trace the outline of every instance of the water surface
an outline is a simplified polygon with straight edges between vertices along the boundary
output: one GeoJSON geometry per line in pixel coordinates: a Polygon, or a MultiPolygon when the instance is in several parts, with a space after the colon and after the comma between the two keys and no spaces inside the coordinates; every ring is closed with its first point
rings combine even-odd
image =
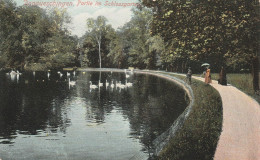
{"type": "Polygon", "coordinates": [[[94,159],[92,160],[115,159],[148,158],[153,149],[152,141],[159,135],[166,130],[183,111],[187,105],[187,97],[182,89],[170,81],[149,75],[135,74],[127,73],[130,78],[126,78],[126,73],[96,72],[77,72],[75,76],[71,73],[68,77],[65,71],[61,77],[55,70],[47,77],[47,72],[25,73],[19,77],[7,75],[4,73],[0,73],[0,158],[4,160],[7,159],[45,159],[94,159]],[[126,84],[126,79],[128,83],[133,83],[129,87],[111,87],[111,83],[118,84],[120,80],[122,85],[126,84]],[[105,85],[94,89],[90,89],[90,80],[96,86],[99,80],[105,85]],[[69,86],[69,79],[76,82],[75,86],[69,86]],[[109,85],[105,84],[106,80],[109,85]]]}

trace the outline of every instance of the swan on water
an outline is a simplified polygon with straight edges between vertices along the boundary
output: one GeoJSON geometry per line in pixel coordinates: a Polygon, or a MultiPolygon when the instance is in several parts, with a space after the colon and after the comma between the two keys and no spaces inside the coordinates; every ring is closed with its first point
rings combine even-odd
{"type": "Polygon", "coordinates": [[[121,84],[121,82],[120,80],[118,86],[120,89],[124,89],[126,86],[127,85],[121,84]]]}
{"type": "Polygon", "coordinates": [[[100,79],[98,82],[99,87],[102,87],[103,85],[104,84],[100,82],[100,79]]]}
{"type": "Polygon", "coordinates": [[[22,75],[22,73],[21,73],[17,70],[16,74],[18,75],[22,75]]]}
{"type": "Polygon", "coordinates": [[[109,86],[109,84],[106,79],[106,84],[105,82],[106,86],[109,86]]]}
{"type": "Polygon", "coordinates": [[[131,76],[127,74],[127,70],[125,68],[124,72],[125,70],[125,74],[126,78],[129,78],[131,76]]]}
{"type": "Polygon", "coordinates": [[[70,81],[70,77],[69,79],[69,85],[71,86],[75,86],[76,85],[76,81],[70,81]]]}
{"type": "Polygon", "coordinates": [[[17,72],[16,72],[12,70],[9,74],[8,72],[7,74],[14,75],[21,75],[23,73],[20,73],[17,69],[17,72]]]}
{"type": "Polygon", "coordinates": [[[111,86],[109,86],[113,89],[115,85],[114,84],[112,80],[111,82],[111,86]]]}
{"type": "Polygon", "coordinates": [[[57,72],[61,78],[63,75],[60,71],[57,72]]]}
{"type": "Polygon", "coordinates": [[[49,71],[47,74],[48,80],[50,76],[50,75],[49,71]]]}
{"type": "Polygon", "coordinates": [[[91,80],[90,82],[89,80],[90,84],[90,88],[93,89],[95,89],[99,87],[97,85],[93,85],[91,80]]]}
{"type": "Polygon", "coordinates": [[[70,76],[70,74],[71,73],[67,72],[67,76],[70,76]]]}
{"type": "Polygon", "coordinates": [[[12,70],[10,73],[10,75],[16,75],[16,72],[12,70]]]}
{"type": "Polygon", "coordinates": [[[126,81],[126,86],[128,87],[132,87],[133,85],[133,83],[127,82],[127,79],[126,81]]]}
{"type": "Polygon", "coordinates": [[[76,75],[76,71],[74,70],[73,72],[73,76],[75,76],[76,75]]]}

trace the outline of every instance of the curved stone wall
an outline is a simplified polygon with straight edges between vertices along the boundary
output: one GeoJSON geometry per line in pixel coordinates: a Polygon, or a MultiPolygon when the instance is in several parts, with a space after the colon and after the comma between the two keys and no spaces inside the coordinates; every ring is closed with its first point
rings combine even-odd
{"type": "Polygon", "coordinates": [[[183,81],[179,79],[169,75],[163,74],[168,72],[156,71],[136,71],[134,72],[145,74],[153,75],[166,79],[170,80],[177,84],[185,90],[188,95],[190,102],[189,104],[184,111],[175,121],[168,130],[167,130],[159,136],[153,141],[154,147],[155,145],[154,155],[157,156],[159,156],[158,155],[168,143],[169,141],[183,125],[185,121],[191,112],[194,101],[194,97],[193,92],[190,86],[188,85],[183,81]]]}

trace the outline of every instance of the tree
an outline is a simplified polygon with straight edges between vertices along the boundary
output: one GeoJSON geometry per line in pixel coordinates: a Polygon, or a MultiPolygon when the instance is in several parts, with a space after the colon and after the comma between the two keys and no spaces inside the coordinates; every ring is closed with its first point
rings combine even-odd
{"type": "Polygon", "coordinates": [[[93,35],[95,39],[98,44],[99,61],[99,65],[101,69],[102,66],[101,65],[101,50],[100,52],[101,48],[102,36],[103,33],[106,29],[106,23],[107,19],[103,16],[98,16],[96,20],[92,18],[88,18],[87,21],[87,27],[89,31],[89,32],[93,32],[93,35]]]}
{"type": "Polygon", "coordinates": [[[258,76],[258,59],[259,29],[256,28],[259,26],[259,16],[254,7],[255,5],[253,0],[247,1],[238,0],[234,1],[214,0],[181,1],[161,1],[163,0],[150,1],[144,0],[143,4],[153,8],[154,12],[151,31],[152,30],[152,35],[161,34],[166,44],[165,59],[169,59],[169,62],[178,66],[178,61],[181,60],[182,62],[181,66],[187,62],[200,63],[207,62],[213,65],[216,71],[220,71],[221,66],[226,66],[230,68],[234,71],[238,71],[245,66],[251,65],[251,69],[254,74],[254,89],[259,91],[258,76]]]}
{"type": "Polygon", "coordinates": [[[108,56],[110,59],[111,65],[118,68],[126,68],[127,66],[127,57],[125,51],[124,36],[124,32],[119,31],[113,36],[115,36],[113,40],[110,42],[109,47],[109,49],[110,47],[108,56]]]}
{"type": "Polygon", "coordinates": [[[165,51],[165,45],[163,40],[161,36],[157,35],[152,37],[151,37],[147,40],[146,44],[147,42],[149,46],[149,55],[147,61],[148,61],[147,66],[147,68],[152,69],[156,69],[156,67],[158,67],[160,68],[162,64],[162,56],[165,51]]]}
{"type": "Polygon", "coordinates": [[[84,57],[87,63],[83,64],[86,66],[93,67],[100,67],[100,57],[102,61],[102,67],[111,67],[112,61],[108,54],[109,54],[110,48],[110,43],[115,37],[115,31],[112,27],[112,26],[108,24],[109,25],[106,24],[100,33],[100,43],[98,42],[97,44],[97,39],[96,39],[99,32],[97,34],[96,30],[90,30],[87,32],[85,34],[82,38],[81,36],[81,42],[83,45],[83,49],[82,47],[83,53],[82,57],[84,57]]]}
{"type": "Polygon", "coordinates": [[[0,22],[1,20],[0,29],[0,63],[1,67],[26,69],[33,70],[40,70],[63,67],[69,65],[75,64],[75,48],[77,39],[71,36],[66,28],[66,24],[70,21],[65,10],[55,9],[48,13],[40,7],[34,6],[22,6],[18,7],[11,1],[5,0],[0,2],[0,22]]]}
{"type": "Polygon", "coordinates": [[[134,9],[132,10],[134,15],[133,15],[132,19],[117,31],[117,38],[112,42],[109,56],[113,58],[113,62],[119,63],[115,66],[122,67],[126,67],[128,66],[140,68],[149,68],[153,66],[154,66],[154,61],[152,60],[154,56],[154,54],[149,52],[149,49],[150,43],[147,42],[150,37],[149,30],[149,21],[150,21],[152,17],[151,10],[147,8],[143,8],[139,9],[134,9]]]}

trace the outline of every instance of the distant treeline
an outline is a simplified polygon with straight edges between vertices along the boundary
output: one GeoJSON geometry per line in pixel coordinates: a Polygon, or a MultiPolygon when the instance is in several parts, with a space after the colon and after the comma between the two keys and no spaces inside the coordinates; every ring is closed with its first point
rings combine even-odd
{"type": "Polygon", "coordinates": [[[70,18],[65,10],[53,9],[47,11],[35,6],[26,6],[16,7],[16,5],[8,0],[2,0],[0,3],[0,18],[1,22],[0,27],[0,67],[19,67],[23,69],[39,69],[68,67],[72,66],[93,67],[125,68],[132,67],[143,69],[160,69],[178,72],[187,72],[187,67],[192,67],[193,72],[202,72],[201,63],[210,63],[213,72],[218,72],[223,65],[229,72],[252,72],[254,76],[254,81],[258,81],[257,77],[259,69],[259,3],[252,0],[246,1],[242,0],[230,1],[221,0],[169,1],[158,0],[154,1],[143,0],[141,5],[131,10],[133,15],[130,21],[120,28],[116,30],[109,25],[105,17],[100,16],[95,19],[90,18],[86,21],[87,31],[80,39],[71,35],[66,27],[70,22],[70,18]]]}
{"type": "Polygon", "coordinates": [[[31,70],[41,70],[53,68],[59,68],[67,66],[75,66],[77,62],[76,46],[77,42],[77,38],[70,35],[65,25],[70,22],[70,18],[65,10],[53,9],[47,11],[37,6],[26,6],[26,5],[18,7],[10,0],[1,0],[0,3],[0,62],[0,68],[14,68],[22,70],[24,69],[31,70]]]}

